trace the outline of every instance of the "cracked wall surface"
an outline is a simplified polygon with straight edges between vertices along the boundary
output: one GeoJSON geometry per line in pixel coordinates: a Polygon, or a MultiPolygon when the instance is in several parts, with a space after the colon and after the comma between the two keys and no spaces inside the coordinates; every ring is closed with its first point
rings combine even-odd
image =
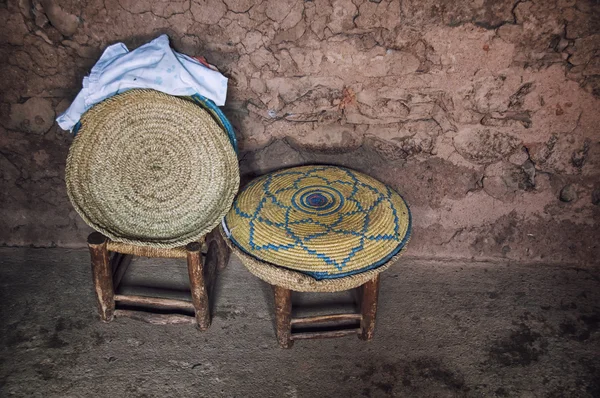
{"type": "Polygon", "coordinates": [[[203,55],[231,79],[225,111],[238,133],[242,173],[245,179],[284,166],[321,162],[345,165],[372,175],[396,188],[410,203],[414,216],[414,235],[408,253],[414,256],[592,263],[600,256],[600,5],[594,1],[563,0],[549,1],[316,0],[312,1],[274,0],[114,0],[92,1],[58,0],[6,0],[0,3],[0,112],[0,244],[81,247],[89,230],[70,206],[64,187],[64,168],[71,137],[53,122],[55,116],[66,109],[81,87],[81,81],[107,45],[121,41],[134,48],[165,32],[176,50],[192,55],[203,55]]]}

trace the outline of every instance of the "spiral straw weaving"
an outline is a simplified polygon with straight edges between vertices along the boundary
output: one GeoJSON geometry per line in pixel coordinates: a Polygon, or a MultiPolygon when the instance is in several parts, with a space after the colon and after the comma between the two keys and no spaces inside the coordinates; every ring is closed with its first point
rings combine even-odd
{"type": "MultiPolygon", "coordinates": [[[[409,208],[401,196],[384,184],[366,175],[349,169],[332,166],[304,166],[284,170],[269,174],[252,181],[237,197],[223,224],[225,234],[229,236],[230,244],[248,268],[258,276],[270,283],[296,290],[305,291],[318,290],[314,282],[331,285],[343,279],[352,287],[360,285],[387,267],[392,259],[402,251],[410,237],[411,219],[409,208]],[[306,289],[300,289],[297,284],[305,284],[306,289]]],[[[324,290],[345,290],[332,288],[324,290]]]]}
{"type": "Polygon", "coordinates": [[[160,248],[170,248],[184,245],[199,238],[214,228],[229,209],[239,185],[238,161],[228,136],[207,111],[190,101],[150,90],[130,90],[97,104],[82,116],[80,129],[70,149],[66,170],[67,191],[74,208],[88,224],[114,241],[160,248]]]}

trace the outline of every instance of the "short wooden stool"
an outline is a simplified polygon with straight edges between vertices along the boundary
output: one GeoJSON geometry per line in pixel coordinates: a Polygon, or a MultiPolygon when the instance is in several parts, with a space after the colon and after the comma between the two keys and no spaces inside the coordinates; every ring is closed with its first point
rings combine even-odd
{"type": "Polygon", "coordinates": [[[336,314],[297,318],[292,317],[292,305],[291,296],[293,290],[274,285],[275,310],[276,314],[276,331],[278,342],[282,348],[291,348],[294,340],[339,337],[356,334],[363,340],[371,340],[374,334],[379,290],[379,274],[359,287],[360,299],[360,313],[336,314]],[[318,326],[327,324],[329,330],[325,331],[295,332],[293,327],[312,326],[318,326]],[[351,321],[358,322],[358,327],[345,328],[351,321]]]}
{"type": "Polygon", "coordinates": [[[218,267],[224,267],[227,261],[227,249],[218,232],[211,233],[227,212],[239,187],[239,168],[235,135],[229,122],[211,101],[196,94],[191,100],[148,89],[132,89],[113,96],[93,106],[82,115],[77,133],[69,150],[65,173],[67,193],[74,208],[86,224],[99,233],[90,234],[88,241],[91,254],[95,288],[102,320],[109,321],[116,315],[133,316],[156,323],[184,322],[186,317],[176,313],[193,311],[200,330],[210,326],[209,300],[208,295],[218,267]],[[151,257],[187,259],[192,301],[118,294],[116,290],[132,255],[151,257]],[[132,310],[153,305],[171,315],[152,314],[132,310]],[[207,243],[206,262],[202,258],[202,245],[207,243]]]}
{"type": "Polygon", "coordinates": [[[410,237],[411,217],[407,204],[398,193],[382,183],[362,173],[336,166],[302,166],[279,171],[261,177],[249,183],[237,197],[222,224],[221,231],[228,245],[250,272],[273,286],[275,298],[276,326],[279,344],[285,348],[292,347],[293,340],[343,336],[357,333],[360,339],[369,340],[373,337],[379,290],[379,273],[390,267],[402,253],[410,237]],[[361,312],[297,318],[292,317],[292,292],[335,292],[351,290],[359,287],[361,312]],[[320,330],[305,331],[317,326],[325,326],[320,330]]]}
{"type": "Polygon", "coordinates": [[[111,322],[114,316],[126,316],[156,324],[197,323],[199,330],[206,330],[211,323],[209,296],[216,278],[217,271],[226,267],[229,257],[229,250],[216,230],[197,241],[190,243],[185,246],[168,249],[114,242],[96,231],[88,236],[88,246],[90,251],[93,279],[100,317],[105,322],[111,322]],[[131,261],[132,256],[139,256],[157,258],[179,258],[187,260],[191,295],[191,301],[165,298],[118,294],[115,293],[131,261]],[[116,309],[117,303],[133,306],[138,305],[154,307],[163,311],[192,310],[196,317],[188,316],[177,313],[169,314],[125,309],[116,309]],[[202,251],[203,246],[207,249],[204,261],[202,251]]]}

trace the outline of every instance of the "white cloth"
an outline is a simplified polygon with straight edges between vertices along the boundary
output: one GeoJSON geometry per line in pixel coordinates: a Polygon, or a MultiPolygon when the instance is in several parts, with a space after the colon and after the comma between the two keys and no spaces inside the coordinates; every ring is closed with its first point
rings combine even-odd
{"type": "Polygon", "coordinates": [[[181,96],[199,94],[214,101],[218,106],[224,105],[226,99],[227,85],[227,78],[217,71],[213,70],[192,58],[174,51],[170,48],[168,36],[162,35],[152,41],[130,52],[123,43],[117,43],[108,47],[94,66],[89,76],[83,79],[83,88],[68,109],[55,120],[63,130],[72,130],[79,120],[82,114],[96,104],[116,94],[135,88],[145,88],[152,89],[172,95],[181,96]]]}

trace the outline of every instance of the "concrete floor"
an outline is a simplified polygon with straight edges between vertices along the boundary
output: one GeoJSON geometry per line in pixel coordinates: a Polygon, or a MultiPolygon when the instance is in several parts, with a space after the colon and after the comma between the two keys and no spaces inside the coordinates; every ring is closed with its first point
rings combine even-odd
{"type": "MultiPolygon", "coordinates": [[[[600,270],[490,263],[443,263],[406,258],[382,276],[377,334],[372,342],[363,342],[354,337],[331,340],[300,341],[290,350],[279,349],[275,341],[270,288],[247,272],[235,258],[221,275],[216,293],[213,326],[203,334],[190,325],[154,326],[124,317],[103,325],[96,316],[87,252],[61,249],[20,249],[0,248],[1,319],[0,396],[55,397],[173,397],[177,396],[236,397],[383,397],[396,396],[443,397],[466,396],[569,397],[600,396],[600,270]]],[[[144,274],[164,278],[173,290],[186,280],[184,263],[148,260],[134,262],[127,283],[145,285],[144,274]]],[[[306,304],[315,298],[300,298],[306,304]]]]}

